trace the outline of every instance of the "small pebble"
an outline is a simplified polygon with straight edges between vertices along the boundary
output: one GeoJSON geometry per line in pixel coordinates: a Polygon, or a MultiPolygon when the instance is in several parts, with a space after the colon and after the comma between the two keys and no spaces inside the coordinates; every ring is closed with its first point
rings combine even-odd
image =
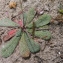
{"type": "Polygon", "coordinates": [[[54,24],[58,25],[56,24],[60,23],[58,21],[54,21],[54,24]]]}
{"type": "Polygon", "coordinates": [[[36,9],[36,11],[38,15],[42,15],[44,12],[44,10],[40,9],[36,9]]]}
{"type": "Polygon", "coordinates": [[[59,55],[62,53],[58,52],[59,55]]]}

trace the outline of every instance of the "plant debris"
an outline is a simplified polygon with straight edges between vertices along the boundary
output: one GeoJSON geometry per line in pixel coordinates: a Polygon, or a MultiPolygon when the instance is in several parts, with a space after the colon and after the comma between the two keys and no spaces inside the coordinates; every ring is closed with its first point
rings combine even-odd
{"type": "Polygon", "coordinates": [[[11,38],[16,34],[17,30],[16,29],[8,31],[7,35],[5,35],[4,34],[3,39],[5,42],[11,38]]]}
{"type": "Polygon", "coordinates": [[[15,9],[17,5],[15,1],[10,1],[9,6],[10,8],[14,8],[15,9]]]}

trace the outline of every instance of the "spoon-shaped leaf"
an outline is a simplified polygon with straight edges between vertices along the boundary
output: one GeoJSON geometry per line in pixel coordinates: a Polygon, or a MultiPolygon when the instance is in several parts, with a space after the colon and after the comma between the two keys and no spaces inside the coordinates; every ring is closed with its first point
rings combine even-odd
{"type": "MultiPolygon", "coordinates": [[[[42,15],[37,19],[37,21],[35,23],[36,28],[37,27],[40,27],[46,25],[50,22],[51,18],[50,15],[46,14],[42,15]]],[[[25,27],[32,28],[33,24],[33,22],[30,23],[30,24],[25,27]]]]}
{"type": "Polygon", "coordinates": [[[26,58],[30,56],[30,51],[27,45],[27,43],[25,39],[24,33],[23,33],[20,41],[19,44],[20,53],[22,57],[26,58]]]}
{"type": "Polygon", "coordinates": [[[36,27],[44,26],[45,25],[49,23],[51,19],[50,15],[46,14],[45,14],[41,16],[40,16],[36,22],[35,23],[36,27]]]}
{"type": "Polygon", "coordinates": [[[8,18],[3,18],[5,19],[1,19],[0,22],[0,26],[7,26],[12,27],[19,26],[19,25],[8,18]]]}
{"type": "Polygon", "coordinates": [[[25,39],[30,51],[33,53],[35,53],[39,51],[40,49],[40,47],[38,43],[33,40],[33,39],[29,37],[28,33],[25,33],[25,39]]]}
{"type": "Polygon", "coordinates": [[[21,30],[19,30],[13,38],[4,45],[4,47],[2,47],[1,51],[1,55],[6,58],[10,56],[13,52],[18,43],[20,39],[21,30]]]}
{"type": "Polygon", "coordinates": [[[49,31],[45,30],[43,31],[35,31],[35,36],[41,38],[45,40],[49,40],[51,37],[51,33],[49,31]]]}
{"type": "Polygon", "coordinates": [[[26,22],[26,25],[30,23],[33,19],[36,13],[35,9],[33,8],[32,8],[26,13],[24,13],[24,22],[26,22]]]}
{"type": "MultiPolygon", "coordinates": [[[[51,33],[49,31],[45,30],[39,30],[34,32],[36,33],[34,34],[36,37],[41,38],[45,40],[49,40],[51,37],[51,33]]],[[[32,33],[32,29],[27,29],[27,30],[33,37],[32,33]]]]}

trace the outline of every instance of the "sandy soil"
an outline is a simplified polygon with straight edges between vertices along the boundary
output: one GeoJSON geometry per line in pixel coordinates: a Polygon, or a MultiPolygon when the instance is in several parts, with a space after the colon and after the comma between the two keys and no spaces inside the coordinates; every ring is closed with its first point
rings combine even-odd
{"type": "MultiPolygon", "coordinates": [[[[57,24],[51,24],[49,25],[52,36],[51,40],[50,41],[46,41],[39,39],[37,39],[38,43],[40,40],[41,51],[35,55],[37,55],[37,56],[36,58],[34,54],[31,55],[31,56],[32,57],[26,60],[22,59],[21,55],[20,57],[19,49],[18,51],[19,46],[17,46],[16,50],[14,52],[10,57],[6,58],[4,58],[0,57],[0,63],[63,63],[63,24],[61,23],[57,24]],[[44,46],[46,45],[46,47],[44,46]],[[44,48],[45,47],[45,50],[44,48]]],[[[23,2],[23,7],[25,11],[31,7],[37,7],[38,9],[47,10],[44,12],[50,14],[54,19],[58,14],[58,12],[57,12],[59,8],[60,3],[63,3],[63,0],[28,0],[25,2],[23,2]]],[[[10,1],[11,0],[0,0],[0,19],[5,17],[9,17],[11,20],[13,14],[14,16],[18,14],[18,13],[21,9],[20,10],[20,5],[19,0],[13,0],[17,2],[17,6],[16,9],[10,9],[8,5],[10,1]]],[[[4,27],[6,28],[1,28],[0,26],[0,38],[1,38],[2,38],[3,34],[4,36],[5,31],[9,30],[9,28],[4,27]]],[[[3,41],[0,39],[0,43],[3,41]]],[[[1,46],[3,44],[0,45],[1,46]]]]}

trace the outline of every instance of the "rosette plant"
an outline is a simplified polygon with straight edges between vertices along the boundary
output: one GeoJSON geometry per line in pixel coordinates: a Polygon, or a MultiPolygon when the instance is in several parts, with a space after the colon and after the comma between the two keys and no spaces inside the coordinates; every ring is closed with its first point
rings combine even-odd
{"type": "Polygon", "coordinates": [[[6,27],[16,27],[18,28],[8,31],[8,32],[6,36],[4,36],[4,41],[6,41],[0,52],[1,56],[6,58],[10,56],[14,51],[17,45],[19,45],[19,47],[20,53],[23,58],[25,58],[29,57],[31,53],[35,53],[39,51],[40,51],[40,47],[38,43],[34,41],[34,38],[40,38],[45,40],[49,40],[51,38],[51,34],[48,29],[48,24],[49,24],[51,19],[50,15],[46,14],[44,14],[36,18],[35,15],[36,17],[36,12],[34,8],[32,8],[27,11],[28,12],[23,13],[23,21],[21,20],[18,22],[17,23],[13,21],[8,18],[2,19],[0,21],[0,28],[1,26],[6,27]]]}

